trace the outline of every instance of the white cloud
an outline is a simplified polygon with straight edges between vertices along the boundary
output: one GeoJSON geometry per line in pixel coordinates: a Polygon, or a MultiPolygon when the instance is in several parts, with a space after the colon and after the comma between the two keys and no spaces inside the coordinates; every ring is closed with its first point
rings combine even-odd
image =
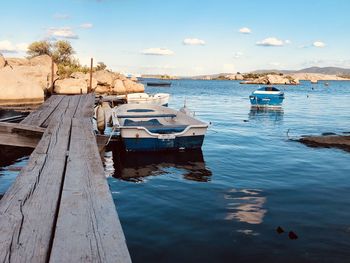
{"type": "Polygon", "coordinates": [[[14,44],[10,41],[8,40],[2,40],[4,41],[0,41],[0,52],[7,53],[12,53],[23,52],[27,51],[28,44],[24,43],[14,44]]]}
{"type": "Polygon", "coordinates": [[[18,43],[20,44],[16,44],[16,48],[18,52],[19,51],[26,52],[28,50],[28,46],[30,46],[26,43],[18,43]]]}
{"type": "Polygon", "coordinates": [[[261,41],[256,42],[256,45],[261,46],[285,46],[283,45],[287,44],[291,42],[289,40],[285,41],[278,39],[274,37],[268,37],[261,41]]]}
{"type": "Polygon", "coordinates": [[[82,24],[78,27],[85,29],[89,29],[93,27],[93,24],[91,23],[86,23],[82,24]]]}
{"type": "Polygon", "coordinates": [[[315,47],[320,48],[326,47],[325,46],[327,45],[323,42],[321,41],[315,41],[315,43],[314,41],[312,45],[315,47]]]}
{"type": "Polygon", "coordinates": [[[250,34],[252,32],[250,28],[246,27],[242,27],[244,28],[240,28],[239,31],[241,33],[246,34],[250,34]]]}
{"type": "Polygon", "coordinates": [[[164,48],[150,48],[146,49],[140,52],[143,54],[146,55],[159,55],[161,56],[172,55],[175,53],[172,50],[164,48]]]}
{"type": "Polygon", "coordinates": [[[0,41],[0,52],[7,52],[11,53],[12,52],[16,52],[16,48],[15,47],[10,41],[6,40],[2,41],[0,41]]]}
{"type": "Polygon", "coordinates": [[[53,37],[63,38],[72,39],[77,39],[79,38],[77,34],[69,27],[62,27],[60,28],[49,28],[48,30],[48,34],[53,37]]]}
{"type": "Polygon", "coordinates": [[[71,17],[67,14],[61,14],[57,13],[52,16],[56,19],[63,20],[68,19],[71,17]]]}
{"type": "Polygon", "coordinates": [[[205,45],[206,43],[205,41],[200,39],[194,38],[187,38],[183,40],[183,44],[186,45],[205,45]]]}
{"type": "Polygon", "coordinates": [[[241,58],[244,54],[241,52],[235,52],[234,54],[234,58],[239,59],[237,58],[241,58]]]}

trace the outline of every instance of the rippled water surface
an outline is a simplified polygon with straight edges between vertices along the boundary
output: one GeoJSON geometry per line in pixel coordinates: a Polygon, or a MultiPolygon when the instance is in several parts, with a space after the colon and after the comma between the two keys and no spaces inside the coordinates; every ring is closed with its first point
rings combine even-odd
{"type": "MultiPolygon", "coordinates": [[[[248,96],[258,86],[242,85],[233,81],[203,81],[181,80],[173,81],[171,88],[146,88],[149,93],[164,92],[172,93],[169,107],[180,109],[186,99],[188,107],[195,112],[198,118],[211,123],[201,151],[153,154],[121,154],[114,144],[105,154],[106,173],[132,258],[135,262],[350,262],[350,154],[341,150],[310,148],[290,139],[306,134],[320,134],[326,132],[350,132],[350,82],[333,82],[327,87],[322,83],[315,85],[306,82],[299,86],[281,86],[286,96],[282,110],[258,111],[251,109],[248,96]],[[299,237],[293,240],[287,236],[291,230],[299,237]],[[276,230],[279,226],[285,231],[279,234],[276,230]]],[[[16,177],[7,170],[19,163],[25,163],[27,159],[18,159],[15,164],[1,164],[0,179],[1,190],[5,189],[7,180],[16,177]]]]}
{"type": "Polygon", "coordinates": [[[190,81],[174,81],[171,88],[147,88],[147,92],[169,92],[172,96],[169,106],[178,109],[183,105],[185,98],[188,107],[195,111],[198,118],[211,123],[202,151],[193,153],[121,155],[114,151],[114,164],[110,171],[115,175],[109,181],[133,260],[137,262],[337,262],[350,261],[350,154],[336,149],[316,149],[288,140],[287,133],[290,139],[305,134],[319,134],[325,132],[350,132],[350,82],[331,82],[329,88],[322,84],[281,87],[285,91],[286,99],[281,111],[257,111],[250,108],[248,96],[257,86],[243,85],[230,81],[190,81]],[[299,237],[295,240],[289,239],[288,232],[292,231],[299,237]],[[275,231],[279,225],[285,232],[280,234],[275,231]]]}

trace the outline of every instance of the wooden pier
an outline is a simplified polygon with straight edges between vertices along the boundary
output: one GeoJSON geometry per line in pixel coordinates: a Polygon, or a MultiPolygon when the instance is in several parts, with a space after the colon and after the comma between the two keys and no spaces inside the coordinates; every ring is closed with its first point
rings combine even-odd
{"type": "Polygon", "coordinates": [[[0,143],[6,141],[2,134],[10,134],[8,138],[23,144],[18,146],[36,147],[29,159],[27,166],[23,168],[13,184],[0,201],[0,262],[131,262],[124,235],[104,173],[103,165],[99,153],[91,119],[93,114],[93,109],[95,98],[94,94],[87,95],[63,96],[56,95],[51,97],[37,110],[28,115],[20,124],[0,124],[0,143]],[[32,138],[28,139],[26,133],[30,133],[32,138]]]}

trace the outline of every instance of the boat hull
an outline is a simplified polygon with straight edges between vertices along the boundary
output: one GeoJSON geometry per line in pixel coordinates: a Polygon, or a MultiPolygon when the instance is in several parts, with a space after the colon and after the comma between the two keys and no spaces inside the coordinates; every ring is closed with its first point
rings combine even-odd
{"type": "Polygon", "coordinates": [[[282,105],[284,98],[284,96],[282,95],[269,95],[265,94],[263,95],[250,95],[250,101],[252,106],[266,106],[279,107],[282,105]]]}
{"type": "Polygon", "coordinates": [[[199,149],[202,147],[204,139],[204,135],[197,136],[190,136],[178,137],[171,139],[146,138],[121,138],[126,151],[165,151],[188,150],[199,149]]]}

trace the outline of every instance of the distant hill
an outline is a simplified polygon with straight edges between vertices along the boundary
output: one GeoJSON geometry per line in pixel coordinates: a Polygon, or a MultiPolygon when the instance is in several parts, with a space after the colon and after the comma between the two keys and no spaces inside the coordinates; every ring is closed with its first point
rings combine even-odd
{"type": "Polygon", "coordinates": [[[338,75],[349,75],[350,73],[350,69],[345,68],[333,67],[309,67],[311,68],[307,68],[297,71],[297,73],[316,73],[321,74],[338,75]]]}
{"type": "Polygon", "coordinates": [[[288,74],[299,73],[315,73],[319,74],[336,75],[350,75],[350,69],[345,68],[333,67],[308,67],[310,68],[306,68],[299,70],[278,70],[274,69],[268,70],[258,70],[251,72],[254,73],[265,73],[272,72],[288,74]]]}

